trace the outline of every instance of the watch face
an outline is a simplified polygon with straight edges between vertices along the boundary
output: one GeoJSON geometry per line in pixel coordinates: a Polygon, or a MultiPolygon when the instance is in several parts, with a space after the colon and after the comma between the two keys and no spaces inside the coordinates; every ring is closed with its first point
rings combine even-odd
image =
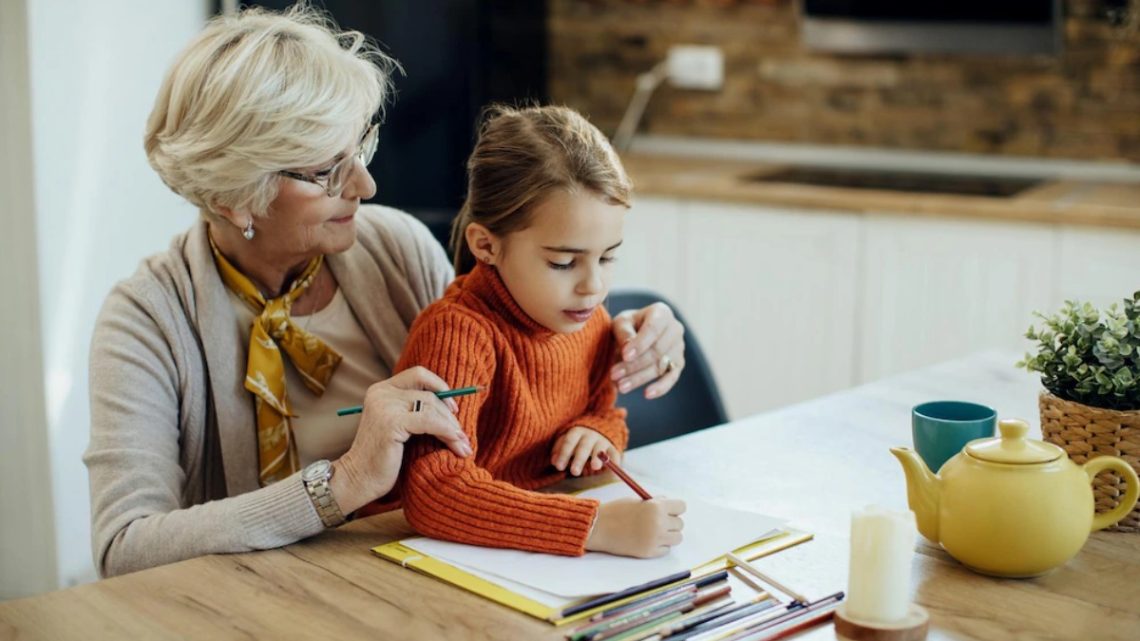
{"type": "Polygon", "coordinates": [[[330,476],[331,464],[328,460],[320,460],[312,463],[305,468],[302,474],[303,481],[308,482],[314,482],[319,480],[326,479],[330,476]]]}

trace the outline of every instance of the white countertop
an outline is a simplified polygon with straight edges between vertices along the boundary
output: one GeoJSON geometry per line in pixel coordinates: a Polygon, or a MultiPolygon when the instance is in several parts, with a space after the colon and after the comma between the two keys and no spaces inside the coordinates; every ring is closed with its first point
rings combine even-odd
{"type": "Polygon", "coordinates": [[[871,169],[922,171],[952,174],[971,174],[1117,182],[1140,182],[1140,163],[1091,161],[965,153],[914,151],[852,146],[831,146],[667,136],[638,136],[633,139],[630,151],[639,154],[693,157],[826,167],[856,167],[871,169]]]}

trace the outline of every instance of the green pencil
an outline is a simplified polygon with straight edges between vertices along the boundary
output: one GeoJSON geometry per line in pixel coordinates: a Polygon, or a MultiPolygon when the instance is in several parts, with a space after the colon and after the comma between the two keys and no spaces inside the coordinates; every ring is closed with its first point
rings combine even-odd
{"type": "MultiPolygon", "coordinates": [[[[479,392],[485,390],[485,386],[478,385],[474,386],[466,387],[434,392],[435,396],[441,399],[467,395],[479,392]]],[[[337,410],[337,416],[343,416],[361,413],[363,409],[362,405],[343,408],[337,410]]]]}

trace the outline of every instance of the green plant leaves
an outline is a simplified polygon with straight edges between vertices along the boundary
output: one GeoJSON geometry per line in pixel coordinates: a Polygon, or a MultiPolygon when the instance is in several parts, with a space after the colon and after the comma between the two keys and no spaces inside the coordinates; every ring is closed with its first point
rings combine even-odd
{"type": "Polygon", "coordinates": [[[1026,337],[1037,342],[1037,354],[1028,354],[1015,366],[1040,373],[1045,387],[1059,397],[1093,406],[1122,410],[1140,409],[1140,290],[1118,304],[1111,304],[1102,313],[1089,303],[1067,301],[1059,311],[1050,315],[1035,313],[1040,322],[1026,331],[1026,337]]]}

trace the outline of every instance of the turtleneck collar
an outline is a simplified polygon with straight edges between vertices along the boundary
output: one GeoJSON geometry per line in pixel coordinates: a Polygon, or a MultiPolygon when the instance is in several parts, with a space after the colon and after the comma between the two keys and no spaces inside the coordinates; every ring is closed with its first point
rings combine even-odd
{"type": "Polygon", "coordinates": [[[495,267],[478,262],[472,271],[461,277],[457,283],[461,289],[477,297],[496,313],[516,326],[528,335],[540,338],[548,337],[557,334],[530,317],[516,302],[503,281],[501,276],[495,267]]]}

